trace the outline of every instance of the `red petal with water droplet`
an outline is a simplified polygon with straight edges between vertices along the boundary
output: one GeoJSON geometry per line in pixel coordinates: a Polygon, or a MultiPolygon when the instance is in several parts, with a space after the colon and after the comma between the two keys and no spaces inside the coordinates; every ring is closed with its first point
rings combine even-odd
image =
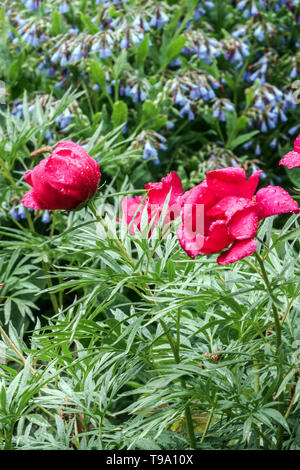
{"type": "Polygon", "coordinates": [[[209,235],[205,236],[200,231],[192,236],[190,231],[186,229],[183,224],[178,230],[177,235],[180,243],[182,247],[191,258],[196,258],[194,257],[201,254],[206,255],[210,254],[217,253],[227,247],[233,240],[228,232],[225,220],[217,220],[211,224],[209,231],[209,235]]]}
{"type": "Polygon", "coordinates": [[[161,182],[153,183],[149,183],[145,185],[145,188],[148,192],[148,199],[150,204],[160,205],[162,209],[167,196],[171,190],[169,202],[169,206],[175,204],[179,196],[183,194],[182,184],[180,178],[175,172],[170,172],[161,182]]]}
{"type": "Polygon", "coordinates": [[[271,216],[284,213],[293,212],[298,213],[299,209],[298,203],[282,188],[278,186],[268,186],[263,188],[257,192],[256,197],[259,218],[262,219],[271,216]]]}
{"type": "Polygon", "coordinates": [[[98,188],[101,176],[98,164],[93,160],[83,148],[71,141],[64,141],[57,145],[51,155],[43,160],[32,170],[25,175],[25,179],[34,189],[34,194],[35,198],[43,208],[51,210],[60,209],[71,210],[76,208],[85,201],[93,196],[98,188]]]}
{"type": "Polygon", "coordinates": [[[291,151],[284,155],[284,157],[279,161],[279,165],[283,165],[290,169],[292,168],[299,167],[300,167],[300,153],[298,153],[295,151],[291,151]]]}
{"type": "Polygon", "coordinates": [[[21,201],[21,202],[25,207],[33,209],[37,209],[42,210],[47,208],[37,199],[34,189],[32,188],[24,195],[21,201]]]}
{"type": "Polygon", "coordinates": [[[122,211],[125,217],[126,223],[128,227],[134,217],[134,220],[130,228],[130,233],[134,235],[134,225],[140,230],[140,225],[142,213],[146,204],[146,201],[141,205],[143,198],[142,196],[138,196],[134,198],[128,196],[123,198],[121,206],[122,207],[122,211]]]}
{"type": "Polygon", "coordinates": [[[298,153],[300,153],[300,135],[297,135],[299,136],[295,139],[294,144],[294,151],[298,153]]]}
{"type": "Polygon", "coordinates": [[[246,182],[246,177],[245,170],[240,167],[229,167],[224,169],[216,170],[207,173],[206,177],[207,184],[209,189],[214,192],[215,196],[219,199],[228,196],[241,196],[241,186],[244,186],[246,182]]]}
{"type": "Polygon", "coordinates": [[[257,242],[253,239],[248,240],[238,241],[233,243],[229,250],[223,253],[219,256],[217,261],[219,265],[224,265],[235,262],[241,259],[251,255],[254,253],[257,247],[257,242]]]}
{"type": "Polygon", "coordinates": [[[230,218],[227,223],[228,229],[232,237],[238,240],[243,240],[255,237],[256,236],[259,220],[257,213],[257,206],[255,202],[249,202],[242,208],[237,210],[230,218]]]}

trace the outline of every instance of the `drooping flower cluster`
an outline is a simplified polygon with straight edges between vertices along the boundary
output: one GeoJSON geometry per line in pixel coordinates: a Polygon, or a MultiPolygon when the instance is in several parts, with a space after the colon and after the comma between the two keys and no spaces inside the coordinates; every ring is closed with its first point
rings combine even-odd
{"type": "Polygon", "coordinates": [[[182,118],[186,115],[189,120],[194,120],[194,111],[193,113],[194,102],[201,100],[205,102],[212,100],[217,97],[215,91],[222,85],[210,73],[192,71],[184,74],[180,74],[174,79],[166,84],[166,90],[170,89],[175,104],[181,108],[179,113],[182,118]]]}
{"type": "Polygon", "coordinates": [[[266,132],[270,129],[275,129],[279,122],[286,122],[288,119],[286,113],[289,109],[295,109],[296,105],[295,100],[291,92],[285,94],[275,86],[274,86],[267,83],[255,90],[254,95],[254,105],[248,114],[250,118],[249,125],[252,126],[256,122],[259,127],[261,132],[266,132]]]}

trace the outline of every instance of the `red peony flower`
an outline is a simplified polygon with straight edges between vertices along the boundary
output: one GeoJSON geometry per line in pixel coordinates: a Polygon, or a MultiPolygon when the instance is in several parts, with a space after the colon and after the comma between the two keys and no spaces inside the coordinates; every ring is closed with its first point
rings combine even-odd
{"type": "Polygon", "coordinates": [[[51,155],[43,160],[32,170],[25,174],[25,180],[32,188],[24,196],[21,202],[28,208],[53,210],[58,209],[73,210],[92,197],[97,190],[99,185],[101,174],[97,163],[82,147],[71,141],[63,141],[57,145],[51,155]]]}
{"type": "Polygon", "coordinates": [[[290,169],[296,167],[300,168],[300,134],[296,139],[294,143],[294,151],[291,151],[284,155],[284,157],[280,160],[279,165],[283,165],[290,169]]]}
{"type": "Polygon", "coordinates": [[[154,217],[157,224],[166,199],[170,192],[170,196],[168,209],[164,223],[174,219],[180,212],[180,206],[178,203],[178,199],[183,193],[181,181],[179,177],[175,172],[170,172],[161,182],[155,183],[149,183],[145,185],[145,189],[149,192],[143,203],[142,202],[144,198],[141,196],[133,197],[125,197],[122,202],[122,210],[126,220],[126,224],[129,226],[133,218],[134,219],[130,228],[130,233],[134,234],[134,226],[140,230],[140,226],[142,214],[145,207],[147,204],[148,220],[149,223],[154,217]],[[135,213],[136,217],[134,218],[135,213]]]}
{"type": "Polygon", "coordinates": [[[231,167],[209,172],[206,179],[200,184],[184,194],[180,199],[181,205],[181,214],[183,223],[177,233],[179,241],[182,247],[191,258],[200,255],[206,255],[220,252],[224,249],[230,247],[218,257],[218,264],[223,265],[234,262],[252,254],[257,249],[257,244],[254,238],[257,233],[259,221],[269,216],[293,211],[297,213],[299,209],[298,205],[283,188],[276,186],[268,186],[258,191],[254,197],[261,171],[255,172],[247,181],[244,169],[240,167],[231,167]],[[202,209],[203,226],[201,226],[201,216],[197,212],[197,208],[202,209]]]}

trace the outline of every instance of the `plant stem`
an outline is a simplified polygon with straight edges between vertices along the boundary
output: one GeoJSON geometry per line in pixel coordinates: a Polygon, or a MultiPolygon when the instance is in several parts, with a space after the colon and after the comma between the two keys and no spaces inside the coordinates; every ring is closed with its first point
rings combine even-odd
{"type": "MultiPolygon", "coordinates": [[[[168,327],[165,322],[161,319],[159,319],[159,321],[165,333],[171,348],[176,363],[178,364],[181,362],[179,352],[177,347],[176,349],[176,344],[168,327]]],[[[185,414],[188,431],[189,439],[190,439],[191,447],[196,450],[196,440],[194,430],[192,417],[191,410],[189,405],[186,405],[185,410],[185,414]]],[[[184,379],[181,379],[181,384],[184,389],[187,389],[187,387],[184,379]]]]}
{"type": "Polygon", "coordinates": [[[263,261],[259,254],[255,251],[255,255],[261,269],[261,274],[266,286],[268,292],[272,300],[272,304],[275,323],[276,339],[276,352],[278,353],[279,349],[281,345],[281,326],[278,311],[276,306],[274,302],[276,300],[272,291],[271,285],[268,278],[264,265],[263,261]]]}
{"type": "Polygon", "coordinates": [[[28,209],[25,206],[26,216],[27,214],[27,219],[29,227],[32,232],[35,232],[35,229],[34,224],[32,220],[31,215],[28,209]]]}
{"type": "MultiPolygon", "coordinates": [[[[260,255],[256,251],[255,254],[256,258],[260,266],[261,270],[262,277],[265,283],[268,292],[272,301],[272,305],[274,318],[275,322],[276,342],[276,356],[280,352],[281,342],[282,342],[281,333],[281,325],[277,308],[275,304],[276,299],[273,293],[272,288],[265,269],[264,263],[260,255]]],[[[282,450],[283,432],[283,427],[279,423],[277,431],[277,442],[276,446],[277,450],[282,450]]],[[[278,370],[279,382],[280,384],[280,380],[282,373],[282,368],[281,363],[278,363],[278,370]]],[[[283,406],[279,405],[279,412],[282,412],[282,407],[283,406]]],[[[277,397],[280,401],[281,396],[277,397]]]]}
{"type": "MultiPolygon", "coordinates": [[[[53,285],[51,278],[49,274],[49,263],[47,263],[44,261],[42,261],[43,268],[45,273],[47,277],[46,278],[49,290],[50,289],[54,286],[53,285]]],[[[54,293],[53,292],[49,292],[49,294],[53,308],[56,314],[58,313],[59,309],[56,297],[54,293]]]]}

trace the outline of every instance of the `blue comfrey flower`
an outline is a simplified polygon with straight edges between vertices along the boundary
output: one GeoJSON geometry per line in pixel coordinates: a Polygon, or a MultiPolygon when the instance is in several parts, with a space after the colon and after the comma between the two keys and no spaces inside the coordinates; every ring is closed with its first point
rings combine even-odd
{"type": "Polygon", "coordinates": [[[60,51],[59,50],[55,52],[51,58],[51,62],[55,64],[57,64],[62,57],[62,55],[60,51]]]}
{"type": "Polygon", "coordinates": [[[182,60],[180,58],[176,58],[176,59],[170,62],[169,65],[169,66],[174,67],[181,67],[182,63],[182,60]]]}
{"type": "Polygon", "coordinates": [[[68,13],[70,10],[68,3],[65,1],[63,1],[60,5],[58,11],[60,12],[58,13],[64,14],[68,13]]]}
{"type": "Polygon", "coordinates": [[[17,221],[20,219],[19,212],[18,214],[18,209],[15,207],[13,207],[9,212],[12,217],[17,221]]]}
{"type": "Polygon", "coordinates": [[[75,63],[80,61],[82,57],[82,47],[83,46],[79,45],[73,50],[69,60],[70,64],[75,64],[75,63]]]}
{"type": "Polygon", "coordinates": [[[254,35],[258,41],[263,42],[265,38],[265,33],[263,28],[262,25],[260,25],[255,29],[254,34],[254,35]]]}
{"type": "Polygon", "coordinates": [[[290,136],[291,134],[291,136],[296,135],[294,134],[298,131],[299,125],[294,125],[296,126],[291,127],[288,132],[290,136]]]}
{"type": "Polygon", "coordinates": [[[265,133],[266,131],[267,133],[268,129],[265,121],[263,119],[260,124],[260,128],[261,132],[265,133]]]}
{"type": "Polygon", "coordinates": [[[188,120],[194,120],[195,118],[195,116],[191,108],[191,106],[189,102],[186,102],[186,103],[179,112],[179,115],[182,117],[184,117],[186,114],[188,118],[188,120]]]}
{"type": "Polygon", "coordinates": [[[277,147],[277,139],[275,138],[273,138],[270,143],[271,144],[269,144],[272,149],[273,147],[273,149],[277,147]]]}
{"type": "Polygon", "coordinates": [[[97,42],[94,42],[91,48],[91,52],[98,52],[101,48],[101,42],[99,41],[95,41],[97,42]]]}
{"type": "Polygon", "coordinates": [[[23,220],[27,219],[27,214],[24,206],[22,204],[20,207],[19,205],[18,211],[18,215],[19,219],[23,220]]]}
{"type": "Polygon", "coordinates": [[[259,176],[261,180],[265,180],[267,177],[266,173],[264,172],[262,172],[259,176]]]}
{"type": "Polygon", "coordinates": [[[241,0],[243,1],[239,1],[237,5],[237,8],[242,11],[246,7],[247,3],[247,0],[241,0]]]}
{"type": "Polygon", "coordinates": [[[45,133],[45,139],[47,140],[49,144],[53,142],[54,142],[54,140],[50,130],[48,128],[45,133]]]}
{"type": "Polygon", "coordinates": [[[55,122],[59,124],[60,125],[60,129],[64,129],[71,123],[71,119],[72,115],[69,109],[67,109],[55,119],[55,122]]]}
{"type": "Polygon", "coordinates": [[[262,155],[261,154],[261,149],[259,144],[257,144],[255,148],[255,152],[254,152],[256,156],[262,155]]]}
{"type": "Polygon", "coordinates": [[[175,105],[176,104],[180,106],[184,106],[185,105],[187,101],[183,94],[182,94],[180,90],[179,90],[175,93],[174,98],[175,105]]]}
{"type": "Polygon", "coordinates": [[[35,10],[39,9],[39,0],[22,0],[24,5],[27,9],[31,11],[35,11],[35,10]]]}
{"type": "Polygon", "coordinates": [[[44,224],[49,224],[51,223],[51,219],[50,214],[48,210],[45,210],[43,213],[43,214],[41,218],[41,222],[44,224]]]}
{"type": "Polygon", "coordinates": [[[102,59],[108,58],[112,56],[112,53],[110,49],[107,45],[102,45],[101,49],[100,50],[99,57],[102,59]]]}
{"type": "Polygon", "coordinates": [[[150,23],[150,27],[154,27],[161,28],[163,27],[165,23],[169,22],[169,18],[162,10],[158,9],[157,8],[155,15],[151,18],[150,23]]]}
{"type": "Polygon", "coordinates": [[[151,143],[149,140],[146,140],[145,147],[144,145],[143,158],[144,160],[148,160],[150,158],[154,158],[158,157],[158,153],[156,149],[151,143]]]}
{"type": "Polygon", "coordinates": [[[167,125],[167,129],[171,130],[172,129],[176,126],[175,125],[172,121],[168,120],[167,119],[166,127],[167,125]]]}
{"type": "Polygon", "coordinates": [[[225,122],[226,120],[226,115],[225,111],[229,112],[230,113],[234,111],[234,106],[229,100],[225,99],[216,99],[212,107],[213,113],[212,112],[213,117],[221,121],[221,122],[225,122]]]}
{"type": "Polygon", "coordinates": [[[68,60],[66,56],[67,55],[62,55],[62,57],[60,61],[60,66],[62,67],[66,67],[68,64],[68,60]]]}
{"type": "Polygon", "coordinates": [[[243,147],[246,151],[247,150],[252,146],[252,142],[250,141],[249,141],[245,143],[244,142],[243,147]]]}
{"type": "Polygon", "coordinates": [[[247,33],[247,28],[244,26],[240,27],[238,27],[232,34],[232,38],[233,36],[236,40],[237,39],[246,35],[247,33]]]}
{"type": "Polygon", "coordinates": [[[129,49],[130,45],[130,41],[128,35],[127,35],[123,37],[120,43],[120,48],[123,49],[129,49]]]}
{"type": "Polygon", "coordinates": [[[52,77],[55,73],[55,69],[52,67],[48,67],[46,71],[46,76],[47,78],[52,77]]]}

